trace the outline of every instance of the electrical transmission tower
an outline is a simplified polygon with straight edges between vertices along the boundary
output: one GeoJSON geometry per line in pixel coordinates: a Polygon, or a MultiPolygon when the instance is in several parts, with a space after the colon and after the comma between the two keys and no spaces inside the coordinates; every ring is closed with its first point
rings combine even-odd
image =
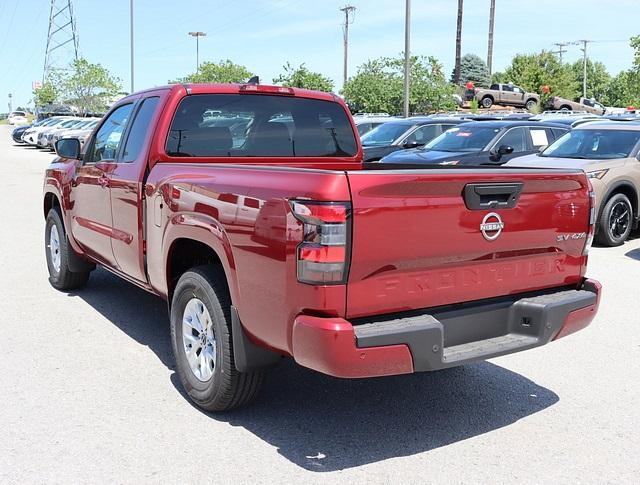
{"type": "Polygon", "coordinates": [[[70,61],[78,59],[78,37],[73,9],[71,0],[51,0],[49,23],[43,74],[43,83],[45,82],[52,71],[59,69],[66,69],[70,61]]]}

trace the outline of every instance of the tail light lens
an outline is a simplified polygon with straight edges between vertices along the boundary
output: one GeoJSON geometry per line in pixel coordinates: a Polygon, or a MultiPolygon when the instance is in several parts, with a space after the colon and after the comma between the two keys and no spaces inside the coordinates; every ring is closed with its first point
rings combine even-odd
{"type": "Polygon", "coordinates": [[[297,280],[303,283],[314,284],[345,284],[348,272],[350,232],[350,202],[326,202],[290,201],[291,206],[294,217],[303,223],[303,241],[297,246],[297,280]]]}
{"type": "Polygon", "coordinates": [[[583,252],[583,256],[587,256],[590,248],[593,242],[595,230],[595,225],[596,221],[597,213],[596,199],[595,192],[591,191],[589,193],[590,206],[589,215],[589,226],[587,238],[583,252]]]}

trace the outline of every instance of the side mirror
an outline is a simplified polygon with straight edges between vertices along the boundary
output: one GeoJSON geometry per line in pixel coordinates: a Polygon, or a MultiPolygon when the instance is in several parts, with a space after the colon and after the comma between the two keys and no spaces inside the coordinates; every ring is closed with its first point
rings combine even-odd
{"type": "Polygon", "coordinates": [[[74,159],[79,160],[81,157],[81,150],[80,141],[76,138],[62,138],[55,143],[55,150],[58,156],[62,158],[74,159]]]}
{"type": "Polygon", "coordinates": [[[414,141],[412,142],[407,142],[403,144],[403,148],[408,149],[416,148],[425,145],[414,141]]]}
{"type": "Polygon", "coordinates": [[[513,147],[512,147],[508,145],[501,145],[496,149],[491,150],[490,155],[490,159],[493,161],[500,161],[501,157],[504,155],[510,154],[514,151],[513,147]]]}
{"type": "Polygon", "coordinates": [[[538,148],[538,153],[542,153],[548,146],[549,145],[543,145],[538,148]]]}

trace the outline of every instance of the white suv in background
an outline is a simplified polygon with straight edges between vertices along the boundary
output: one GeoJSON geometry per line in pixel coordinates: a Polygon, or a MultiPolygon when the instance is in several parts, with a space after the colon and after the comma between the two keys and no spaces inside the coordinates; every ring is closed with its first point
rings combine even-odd
{"type": "Polygon", "coordinates": [[[22,111],[13,111],[8,115],[7,119],[9,125],[15,125],[24,124],[28,123],[28,118],[27,120],[26,112],[22,111]]]}

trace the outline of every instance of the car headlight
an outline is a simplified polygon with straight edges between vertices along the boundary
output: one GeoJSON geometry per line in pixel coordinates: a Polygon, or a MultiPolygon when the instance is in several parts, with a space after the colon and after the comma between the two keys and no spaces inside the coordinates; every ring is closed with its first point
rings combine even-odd
{"type": "Polygon", "coordinates": [[[588,179],[589,178],[601,179],[608,173],[609,169],[604,169],[595,171],[589,172],[587,172],[588,179]]]}

